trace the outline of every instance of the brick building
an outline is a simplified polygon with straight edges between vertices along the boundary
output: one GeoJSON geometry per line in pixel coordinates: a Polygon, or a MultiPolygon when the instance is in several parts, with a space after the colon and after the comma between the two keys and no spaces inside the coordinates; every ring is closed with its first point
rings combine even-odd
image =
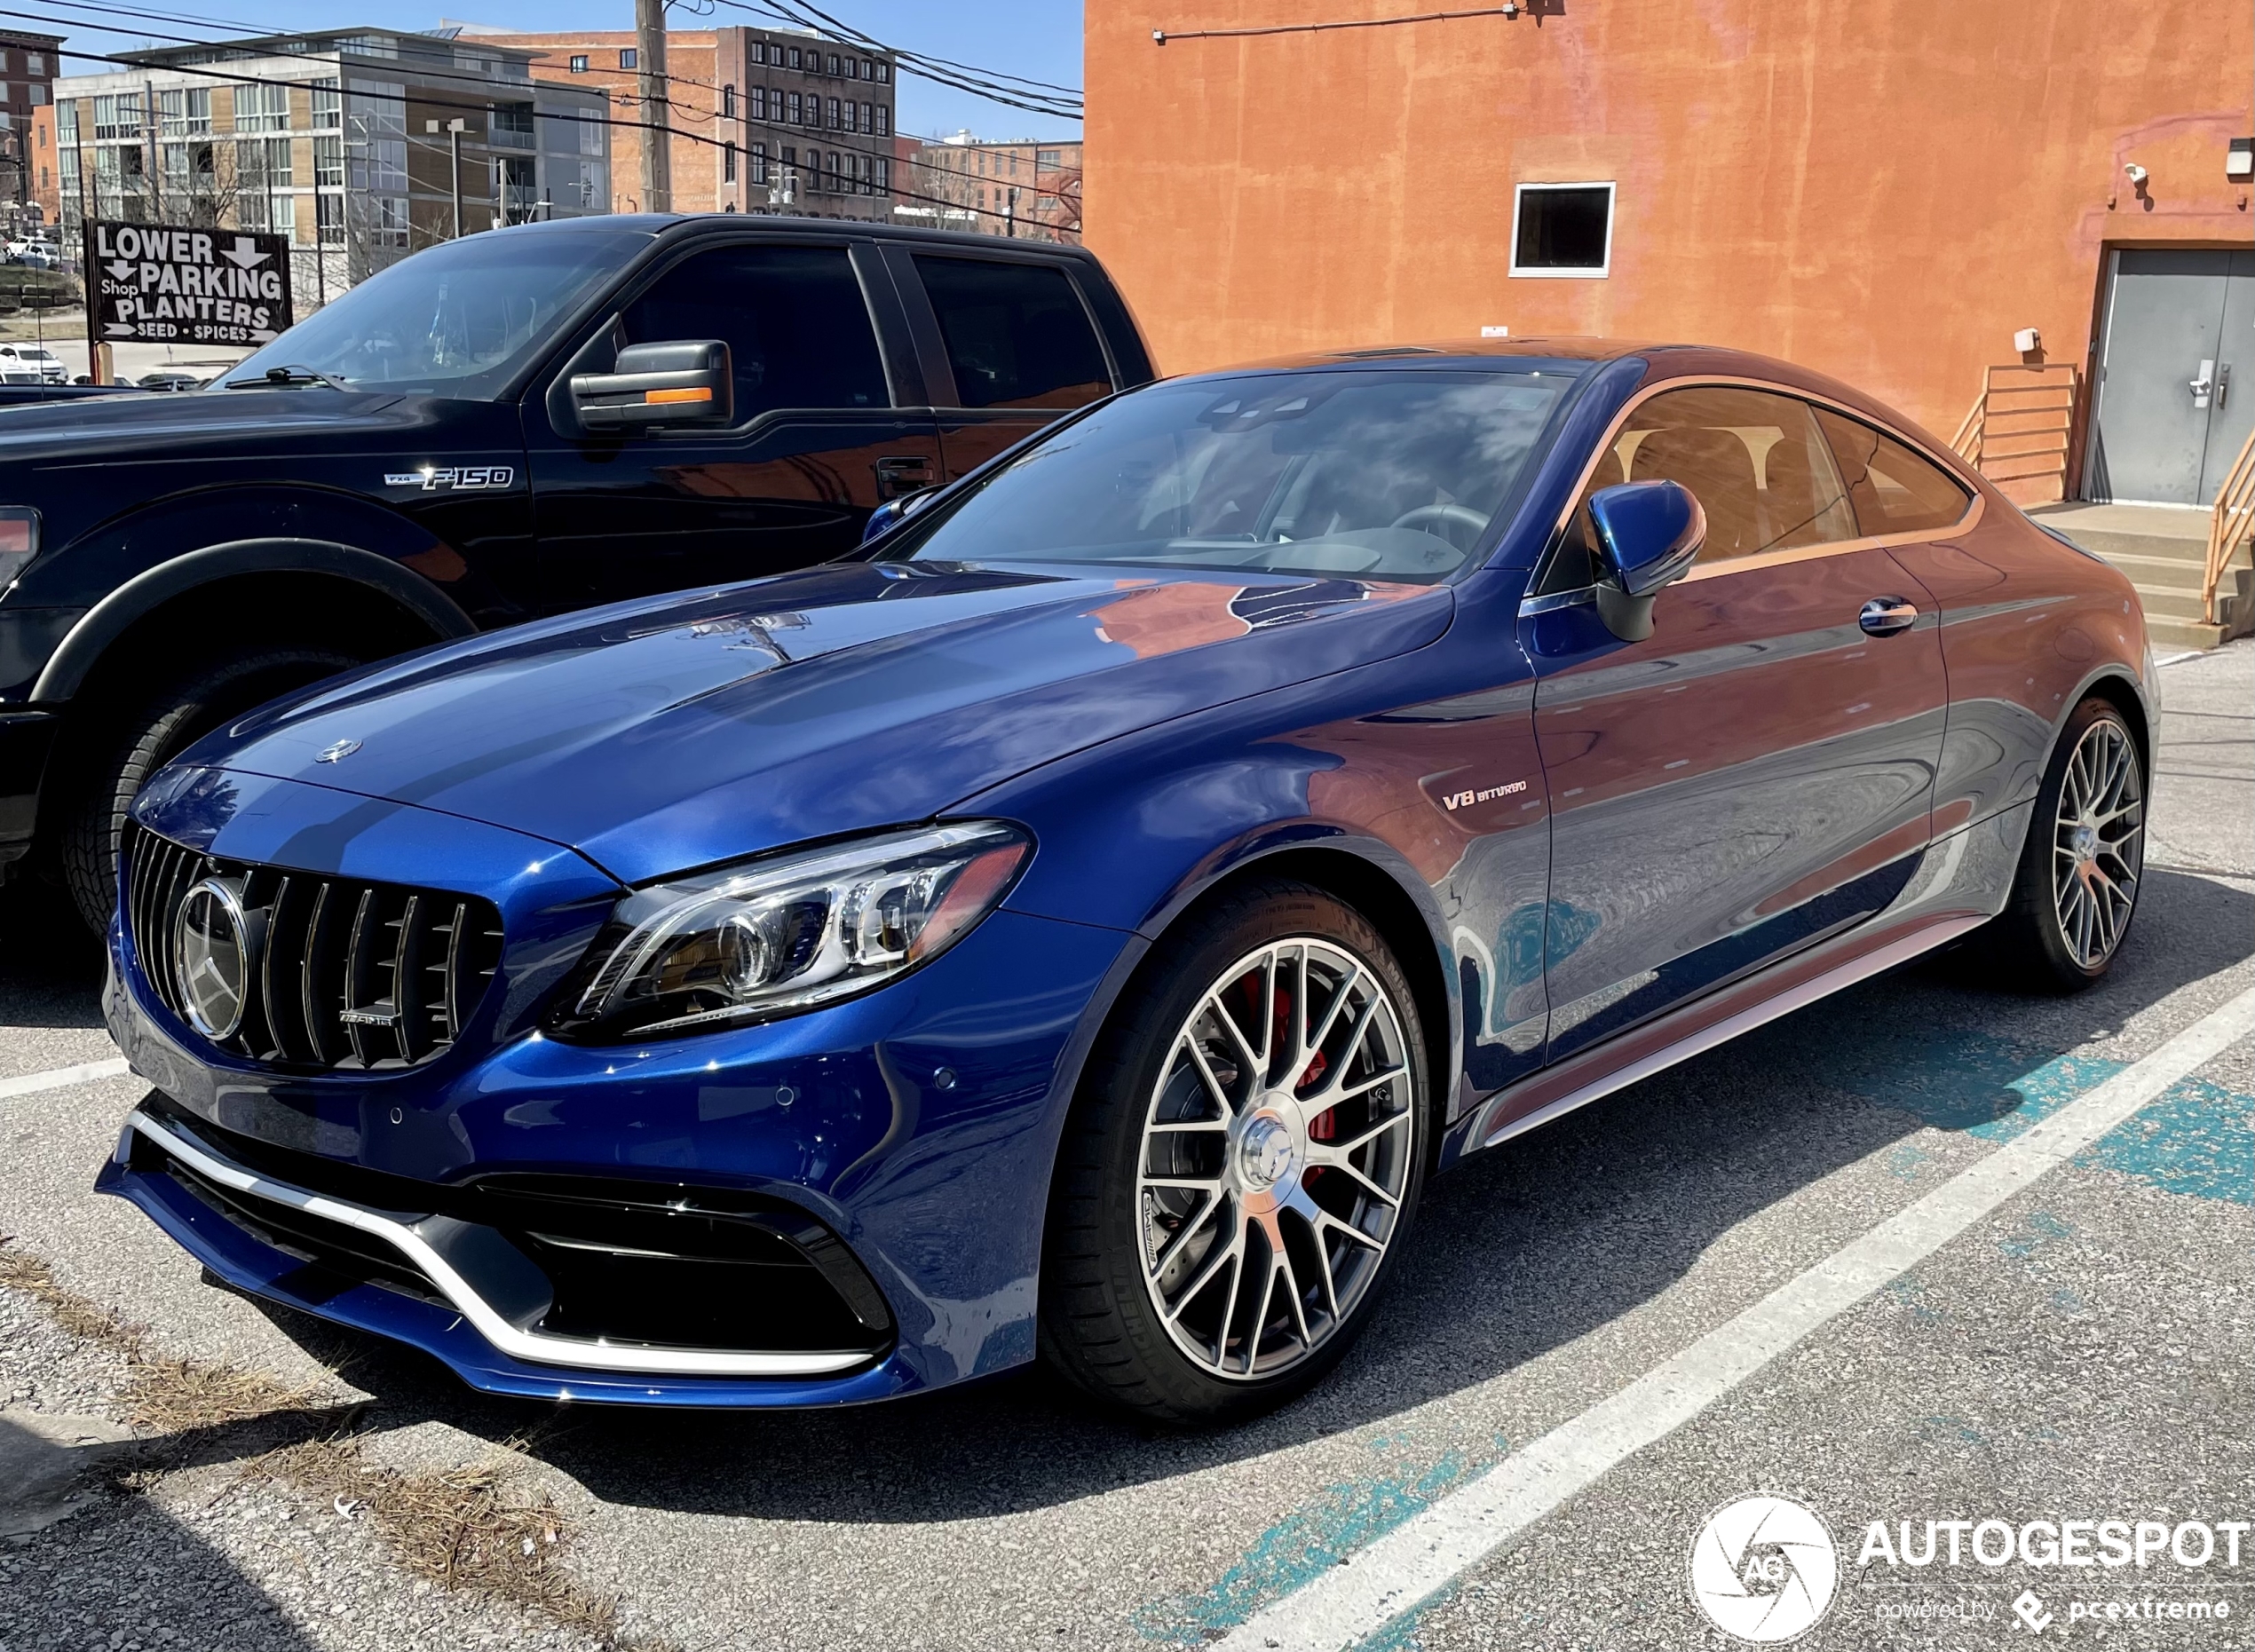
{"type": "Polygon", "coordinates": [[[1080,229],[1081,141],[1024,138],[997,141],[980,139],[965,131],[945,139],[905,140],[903,200],[894,209],[898,220],[1038,240],[1078,241],[1080,229]]]}
{"type": "MultiPolygon", "coordinates": [[[[706,30],[669,30],[667,41],[671,208],[677,211],[748,211],[877,221],[890,217],[894,177],[894,66],[889,55],[793,29],[730,27],[706,30]]],[[[461,37],[532,53],[538,76],[597,91],[618,122],[643,123],[637,37],[631,31],[516,33],[463,24],[461,37]]],[[[619,211],[641,210],[641,155],[649,133],[636,123],[613,128],[613,206],[619,211]]]]}
{"type": "Polygon", "coordinates": [[[2124,10],[2065,0],[1946,6],[1898,0],[1815,7],[1801,0],[1540,0],[1448,17],[1379,0],[1126,0],[1088,9],[1088,241],[1120,281],[1168,372],[1328,345],[1481,335],[1605,334],[1742,345],[1831,372],[1896,404],[1947,440],[1981,399],[2000,415],[1984,383],[2053,385],[2048,423],[2028,440],[2028,492],[2204,504],[2255,422],[2255,229],[2254,12],[2241,0],[2160,0],[2124,10]]]}
{"type": "Polygon", "coordinates": [[[51,110],[62,36],[0,28],[0,202],[12,217],[36,199],[37,146],[33,129],[42,114],[51,110]]]}

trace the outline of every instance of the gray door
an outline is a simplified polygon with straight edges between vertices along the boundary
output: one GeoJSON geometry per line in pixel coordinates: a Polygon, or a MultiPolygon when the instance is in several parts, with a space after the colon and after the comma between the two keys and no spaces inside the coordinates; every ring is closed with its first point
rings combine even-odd
{"type": "Polygon", "coordinates": [[[2255,253],[2216,250],[2125,249],[2118,254],[2101,360],[2096,430],[2085,494],[2091,498],[2189,504],[2209,503],[2255,423],[2255,253]]]}

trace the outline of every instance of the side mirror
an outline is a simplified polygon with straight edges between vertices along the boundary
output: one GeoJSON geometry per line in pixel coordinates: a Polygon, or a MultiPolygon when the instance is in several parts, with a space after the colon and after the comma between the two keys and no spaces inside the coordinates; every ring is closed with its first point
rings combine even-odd
{"type": "Polygon", "coordinates": [[[942,489],[936,484],[887,501],[873,510],[866,524],[861,541],[865,545],[889,532],[934,500],[942,489]]]}
{"type": "Polygon", "coordinates": [[[722,340],[667,342],[630,345],[619,351],[613,372],[574,375],[569,388],[575,415],[582,429],[596,432],[688,424],[724,425],[733,422],[731,348],[722,340]]]}
{"type": "Polygon", "coordinates": [[[1704,511],[1693,494],[1673,480],[1627,483],[1599,490],[1587,502],[1602,567],[1595,587],[1597,612],[1610,631],[1623,641],[1642,641],[1652,633],[1652,605],[1658,590],[1689,573],[1707,531],[1704,511]]]}

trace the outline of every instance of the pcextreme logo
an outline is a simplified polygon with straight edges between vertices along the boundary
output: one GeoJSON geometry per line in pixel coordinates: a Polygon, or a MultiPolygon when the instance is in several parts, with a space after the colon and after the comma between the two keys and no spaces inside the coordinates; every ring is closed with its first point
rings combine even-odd
{"type": "Polygon", "coordinates": [[[1799,1639],[1821,1622],[1832,1604],[1839,1580],[1839,1556],[1830,1531],[1818,1515],[1799,1502],[1765,1493],[1740,1498],[1713,1512],[1695,1537],[1689,1559],[1689,1582],[1694,1599],[1710,1623],[1736,1639],[1755,1645],[1783,1644],[1799,1639]]]}

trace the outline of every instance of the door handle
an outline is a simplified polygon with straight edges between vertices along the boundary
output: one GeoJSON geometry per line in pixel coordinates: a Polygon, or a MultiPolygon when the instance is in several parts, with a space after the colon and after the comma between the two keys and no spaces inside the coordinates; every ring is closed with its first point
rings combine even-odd
{"type": "Polygon", "coordinates": [[[1911,603],[1899,597],[1873,597],[1863,605],[1859,613],[1859,625],[1863,631],[1874,636],[1890,636],[1911,628],[1918,619],[1918,610],[1911,603]]]}
{"type": "Polygon", "coordinates": [[[930,486],[936,480],[933,460],[919,455],[894,455],[877,458],[874,466],[881,496],[889,499],[930,486]]]}
{"type": "Polygon", "coordinates": [[[2212,359],[2202,359],[2196,375],[2188,384],[2196,409],[2206,409],[2210,405],[2211,394],[2215,386],[2216,361],[2212,359]]]}
{"type": "Polygon", "coordinates": [[[2215,407],[2219,410],[2224,409],[2227,403],[2231,370],[2229,363],[2219,364],[2216,371],[2213,395],[2215,407]]]}

